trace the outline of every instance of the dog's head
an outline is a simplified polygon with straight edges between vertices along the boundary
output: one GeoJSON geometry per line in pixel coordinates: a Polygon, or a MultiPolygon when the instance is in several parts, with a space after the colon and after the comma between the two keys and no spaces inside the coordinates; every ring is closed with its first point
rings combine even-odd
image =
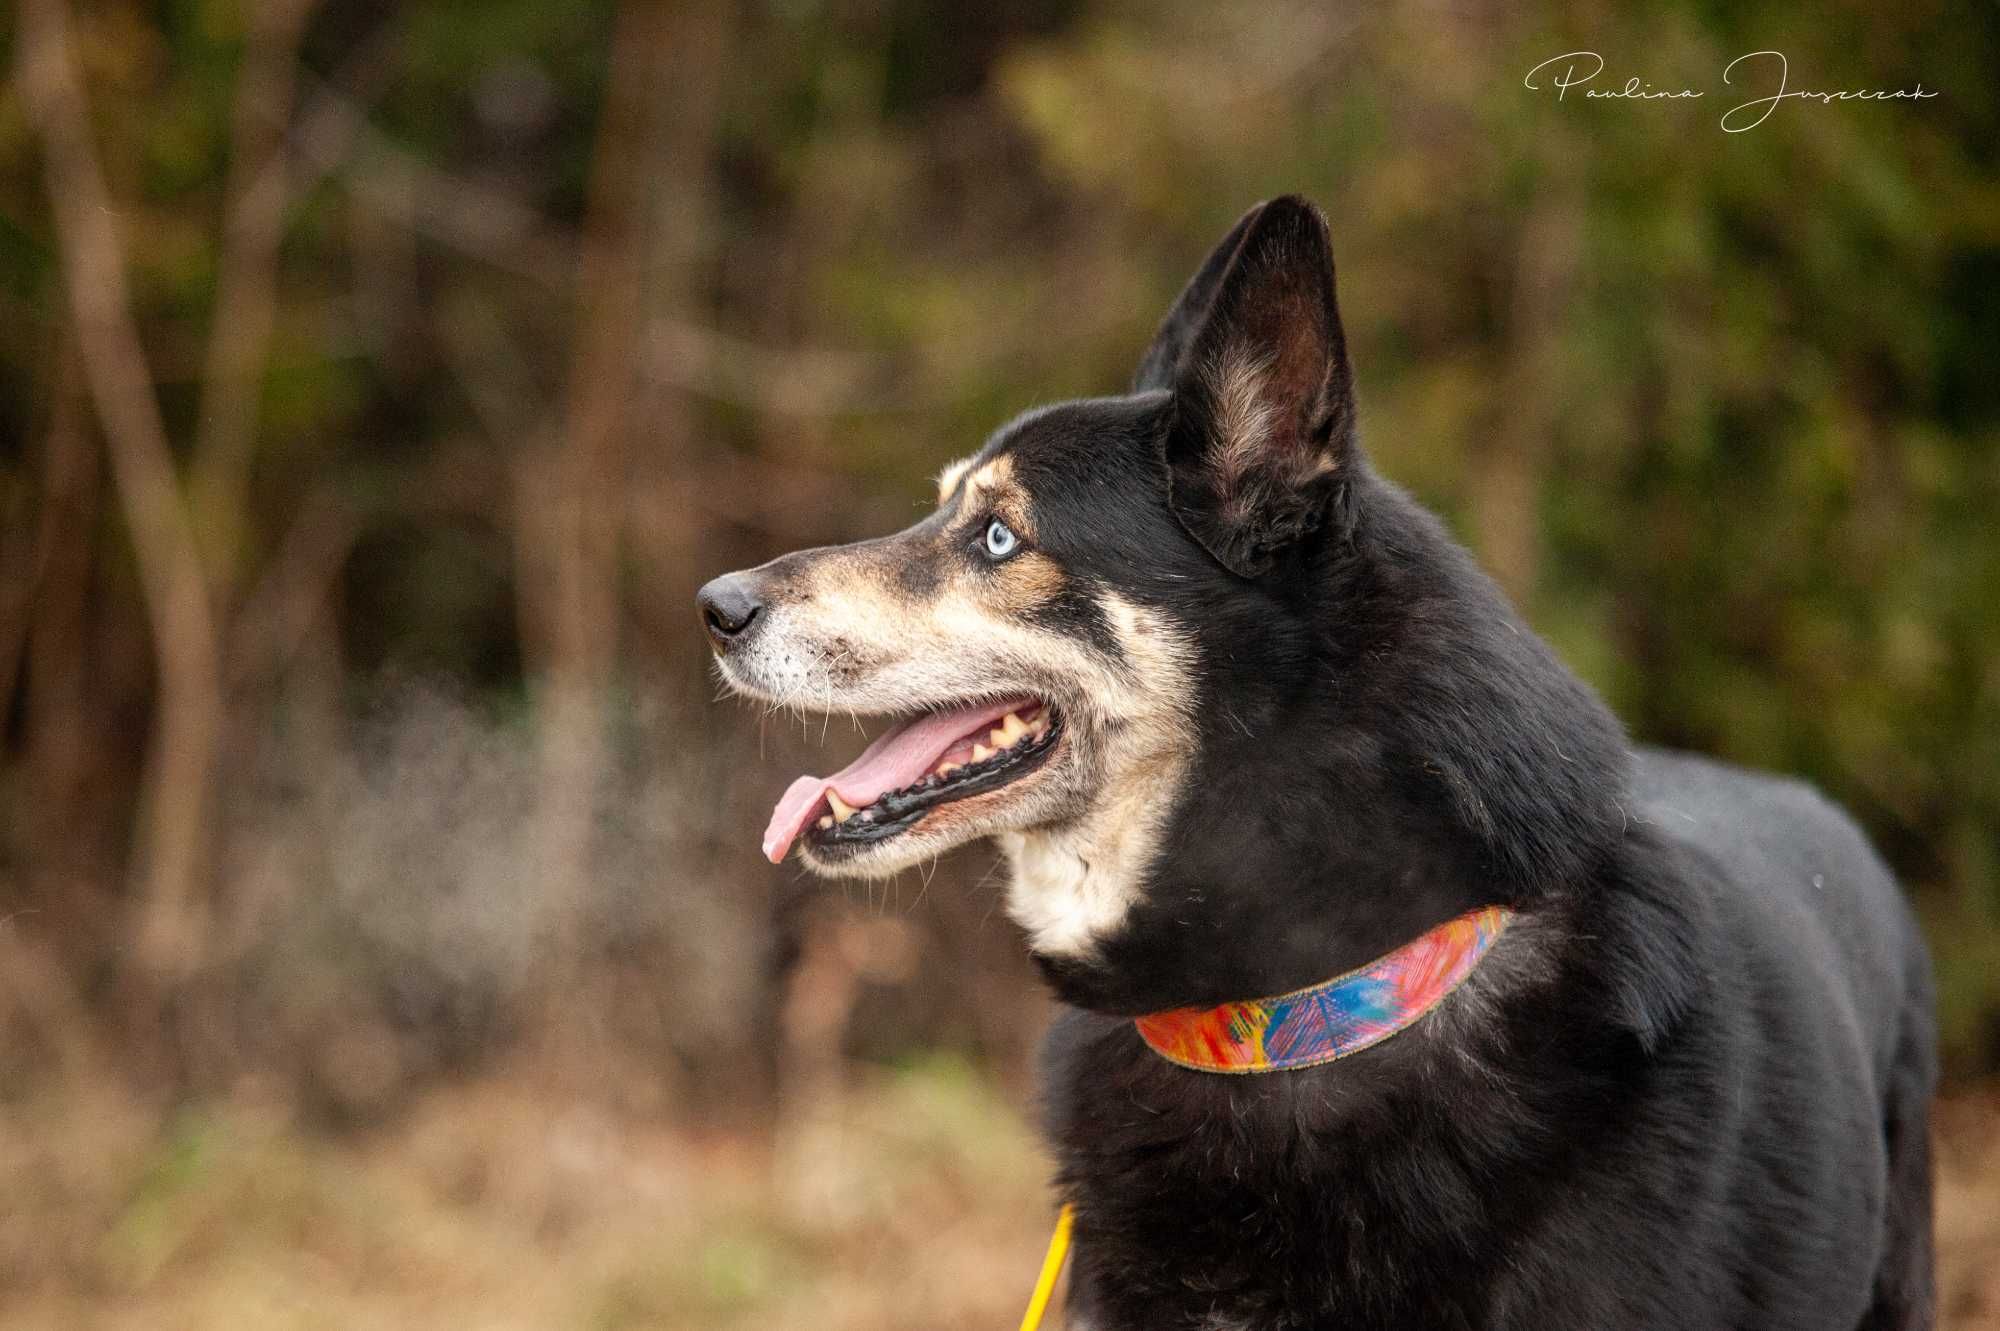
{"type": "Polygon", "coordinates": [[[807,866],[826,875],[883,876],[982,836],[996,836],[1015,866],[1009,905],[1043,954],[1083,952],[1133,906],[1175,807],[1192,797],[1201,734],[1250,724],[1255,701],[1302,684],[1306,606],[1286,590],[1302,549],[1339,515],[1353,432],[1350,377],[1336,305],[1326,224],[1310,203],[1287,197],[1251,210],[1226,237],[1179,297],[1124,397],[1070,403],[1022,416],[940,477],[937,509],[905,532],[852,545],[799,552],[707,584],[699,609],[724,678],[736,691],[779,707],[891,717],[891,726],[855,763],[828,777],[800,777],[777,805],[763,847],[774,863],[796,847],[807,866]]]}

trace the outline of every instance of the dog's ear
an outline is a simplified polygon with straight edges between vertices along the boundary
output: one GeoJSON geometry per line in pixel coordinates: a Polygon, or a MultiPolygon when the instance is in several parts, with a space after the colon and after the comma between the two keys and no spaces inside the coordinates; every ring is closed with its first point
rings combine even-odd
{"type": "Polygon", "coordinates": [[[1242,216],[1215,247],[1175,301],[1136,370],[1132,387],[1134,393],[1173,388],[1189,347],[1200,330],[1246,233],[1267,205],[1259,203],[1242,216]]]}
{"type": "MultiPolygon", "coordinates": [[[[1290,195],[1266,204],[1239,223],[1231,253],[1219,262],[1214,255],[1181,299],[1187,306],[1206,280],[1215,287],[1185,347],[1173,358],[1174,411],[1164,444],[1172,508],[1185,529],[1228,569],[1247,578],[1267,571],[1285,548],[1320,525],[1339,483],[1339,473],[1351,450],[1354,417],[1351,378],[1336,302],[1331,248],[1325,220],[1310,202],[1290,195]]],[[[1170,342],[1174,315],[1160,340],[1170,342]]]]}

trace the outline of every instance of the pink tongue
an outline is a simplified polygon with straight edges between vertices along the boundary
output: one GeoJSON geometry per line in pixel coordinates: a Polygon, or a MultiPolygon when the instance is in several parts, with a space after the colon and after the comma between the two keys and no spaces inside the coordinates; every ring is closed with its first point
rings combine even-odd
{"type": "Polygon", "coordinates": [[[788,787],[775,807],[762,842],[763,852],[773,865],[782,861],[799,833],[813,817],[828,789],[835,790],[846,804],[858,809],[868,806],[886,792],[908,786],[927,774],[956,741],[1031,703],[1026,698],[920,716],[879,736],[854,762],[829,777],[801,776],[788,787]]]}

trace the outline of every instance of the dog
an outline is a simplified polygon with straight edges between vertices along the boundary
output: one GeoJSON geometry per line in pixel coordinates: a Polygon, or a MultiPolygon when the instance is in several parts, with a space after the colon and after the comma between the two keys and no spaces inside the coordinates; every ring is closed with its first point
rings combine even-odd
{"type": "Polygon", "coordinates": [[[885,876],[986,836],[1010,865],[1007,906],[1061,1007],[1045,1042],[1046,1128],[1075,1227],[1067,1324],[1097,1331],[1260,1328],[1902,1329],[1932,1326],[1934,1294],[1928,1113],[1936,1076],[1931,981],[1920,934],[1889,872],[1848,817],[1804,783],[1632,745],[1602,702],[1554,657],[1442,526],[1363,457],[1325,219],[1291,196],[1257,206],[1230,231],[1178,297],[1125,394],[1029,411],[941,476],[936,510],[898,535],[784,556],[704,586],[698,610],[727,685],[776,707],[889,716],[891,727],[841,772],[796,780],[774,809],[763,851],[827,876],[885,876]]]}

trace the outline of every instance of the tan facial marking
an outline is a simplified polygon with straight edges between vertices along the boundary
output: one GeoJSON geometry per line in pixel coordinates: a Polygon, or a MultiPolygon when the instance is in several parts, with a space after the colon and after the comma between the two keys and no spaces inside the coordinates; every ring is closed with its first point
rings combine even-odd
{"type": "Polygon", "coordinates": [[[977,457],[966,457],[948,464],[940,473],[937,481],[938,493],[938,502],[940,506],[947,502],[975,461],[977,457]]]}
{"type": "Polygon", "coordinates": [[[1186,777],[1194,701],[1188,684],[1196,656],[1192,642],[1162,617],[1113,594],[1102,598],[1128,665],[1130,678],[1099,678],[1091,690],[1119,719],[1104,733],[1096,800],[1082,816],[1056,827],[1002,833],[997,839],[1014,872],[1008,891],[1008,912],[1027,930],[1037,950],[1050,955],[1085,955],[1122,920],[1140,894],[1141,876],[1156,853],[1164,823],[1186,777]]]}
{"type": "Polygon", "coordinates": [[[1019,554],[1005,563],[997,572],[993,585],[998,594],[998,606],[1004,613],[1020,613],[1053,599],[1064,590],[1066,579],[1061,567],[1055,560],[1031,550],[1019,554]]]}
{"type": "Polygon", "coordinates": [[[967,483],[968,493],[975,493],[1013,485],[1014,481],[1012,454],[1002,453],[988,460],[971,476],[967,483]]]}
{"type": "MultiPolygon", "coordinates": [[[[1012,508],[1020,508],[1020,486],[1014,485],[1014,458],[1008,454],[1001,454],[996,458],[989,458],[963,480],[967,498],[959,509],[963,512],[975,512],[984,508],[998,508],[1010,497],[1017,501],[1012,508]]],[[[1011,525],[1020,514],[1004,514],[1011,525]]]]}
{"type": "Polygon", "coordinates": [[[985,463],[965,479],[962,512],[974,515],[989,511],[999,516],[1022,537],[1032,539],[1034,533],[1029,495],[1016,479],[1012,455],[1002,454],[985,463]]]}

